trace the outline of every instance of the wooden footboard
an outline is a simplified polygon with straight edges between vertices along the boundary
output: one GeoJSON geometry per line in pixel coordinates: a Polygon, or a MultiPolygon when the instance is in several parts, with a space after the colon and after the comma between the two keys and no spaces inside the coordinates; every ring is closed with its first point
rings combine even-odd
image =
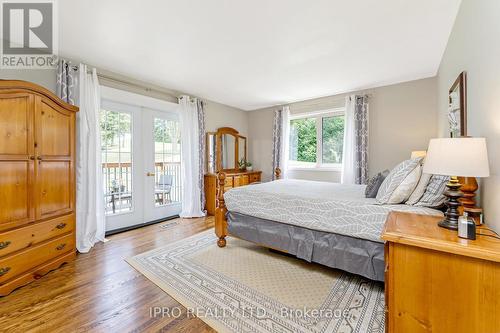
{"type": "MultiPolygon", "coordinates": [[[[222,171],[217,174],[218,187],[217,200],[217,204],[215,212],[215,232],[218,237],[217,244],[221,248],[226,246],[226,236],[228,236],[227,227],[227,221],[226,217],[227,209],[225,205],[224,196],[224,189],[226,174],[222,171]]],[[[280,168],[275,168],[275,179],[280,179],[281,173],[280,168]]]]}

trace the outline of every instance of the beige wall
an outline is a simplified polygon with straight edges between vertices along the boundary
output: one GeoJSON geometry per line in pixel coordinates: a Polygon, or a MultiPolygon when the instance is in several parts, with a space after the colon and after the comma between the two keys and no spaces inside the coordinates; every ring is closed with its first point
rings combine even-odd
{"type": "MultiPolygon", "coordinates": [[[[437,129],[436,117],[437,113],[437,91],[436,78],[424,79],[357,92],[358,94],[365,93],[370,95],[369,139],[370,143],[369,160],[369,170],[370,174],[394,167],[398,163],[409,157],[412,150],[425,150],[428,144],[429,139],[435,136],[437,129]]],[[[275,107],[249,112],[250,160],[255,163],[255,168],[263,171],[264,179],[270,179],[272,170],[272,120],[275,107]]],[[[346,94],[289,104],[291,114],[300,113],[344,106],[346,94]]],[[[340,172],[313,171],[296,171],[289,173],[292,178],[340,182],[340,172]]]]}
{"type": "Polygon", "coordinates": [[[483,180],[481,188],[482,207],[484,207],[485,221],[493,226],[496,230],[500,231],[500,131],[500,45],[497,40],[500,35],[499,15],[500,11],[500,0],[463,0],[440,67],[438,76],[439,106],[439,136],[448,136],[446,116],[447,112],[447,97],[449,89],[460,72],[467,71],[468,129],[468,136],[487,137],[491,176],[483,180]]]}
{"type": "Polygon", "coordinates": [[[248,136],[248,112],[232,107],[222,104],[210,101],[206,101],[205,105],[206,117],[206,131],[216,131],[220,127],[231,127],[236,129],[240,134],[244,136],[248,136]]]}

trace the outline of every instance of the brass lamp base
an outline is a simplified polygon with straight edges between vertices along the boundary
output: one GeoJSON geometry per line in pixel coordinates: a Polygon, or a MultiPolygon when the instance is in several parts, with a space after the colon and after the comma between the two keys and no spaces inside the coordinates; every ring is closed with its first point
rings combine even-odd
{"type": "Polygon", "coordinates": [[[460,215],[458,208],[462,205],[459,200],[464,194],[460,190],[461,185],[458,180],[454,175],[446,185],[448,189],[443,193],[448,199],[445,203],[448,208],[445,214],[445,218],[437,224],[444,228],[454,230],[458,230],[458,219],[460,215]]]}

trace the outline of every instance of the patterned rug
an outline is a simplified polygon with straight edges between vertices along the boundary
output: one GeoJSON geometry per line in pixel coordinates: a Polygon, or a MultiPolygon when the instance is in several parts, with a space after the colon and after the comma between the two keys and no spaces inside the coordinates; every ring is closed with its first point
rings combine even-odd
{"type": "Polygon", "coordinates": [[[213,230],[204,232],[164,247],[153,250],[128,259],[127,262],[187,308],[189,313],[197,316],[219,332],[384,332],[384,295],[383,284],[277,253],[268,250],[248,242],[229,237],[226,248],[218,248],[213,230]]]}

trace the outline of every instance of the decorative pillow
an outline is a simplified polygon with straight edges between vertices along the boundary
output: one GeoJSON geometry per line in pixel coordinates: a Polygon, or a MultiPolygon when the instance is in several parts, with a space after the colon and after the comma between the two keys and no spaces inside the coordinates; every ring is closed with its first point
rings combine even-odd
{"type": "Polygon", "coordinates": [[[446,199],[444,195],[446,188],[446,184],[449,180],[449,176],[433,175],[432,176],[426,188],[425,192],[419,201],[414,206],[421,206],[433,208],[437,208],[441,207],[444,203],[446,199]]]}
{"type": "Polygon", "coordinates": [[[365,197],[368,198],[375,198],[381,185],[389,173],[389,170],[385,170],[382,172],[380,172],[372,177],[368,180],[366,189],[365,190],[365,197]]]}
{"type": "Polygon", "coordinates": [[[380,187],[376,198],[379,204],[387,204],[391,198],[391,196],[397,188],[406,178],[412,171],[420,165],[422,158],[406,160],[397,165],[389,174],[380,187]]]}
{"type": "Polygon", "coordinates": [[[389,201],[388,199],[388,204],[399,204],[405,202],[410,196],[415,189],[421,177],[422,172],[422,168],[420,164],[412,171],[411,171],[403,181],[394,191],[391,195],[389,201]]]}
{"type": "Polygon", "coordinates": [[[421,199],[424,194],[428,184],[432,176],[431,174],[423,173],[420,178],[419,182],[416,187],[415,189],[406,202],[407,205],[414,205],[421,199]]]}

